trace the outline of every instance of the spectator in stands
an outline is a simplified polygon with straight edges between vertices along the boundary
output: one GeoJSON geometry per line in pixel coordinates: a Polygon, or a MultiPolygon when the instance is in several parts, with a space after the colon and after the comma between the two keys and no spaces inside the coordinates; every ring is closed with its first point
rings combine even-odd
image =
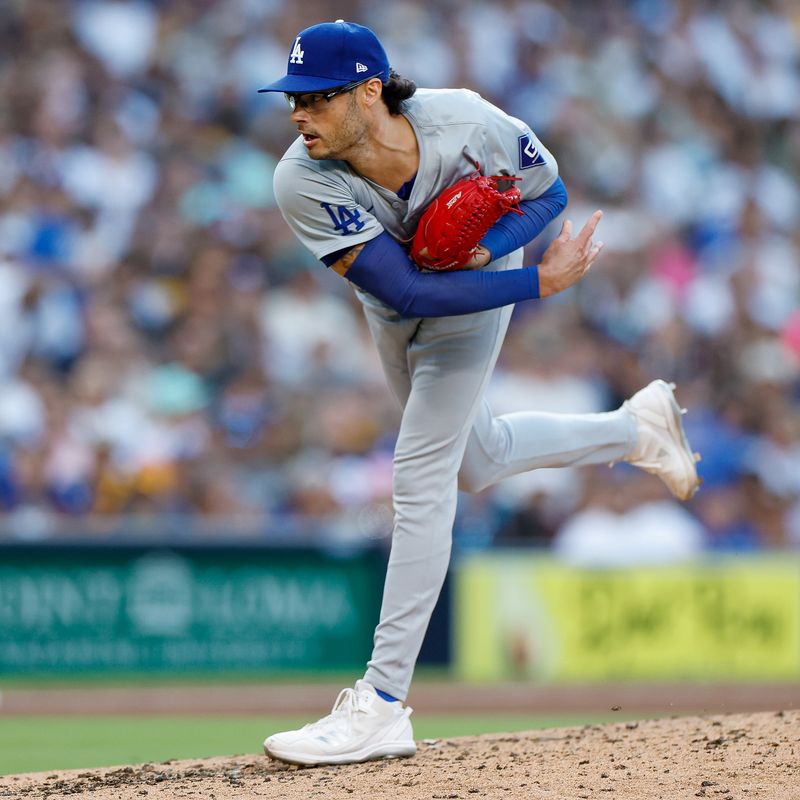
{"type": "MultiPolygon", "coordinates": [[[[67,0],[57,15],[46,0],[9,3],[0,20],[0,384],[0,509],[13,520],[33,511],[55,531],[62,520],[140,511],[245,517],[268,531],[276,517],[311,518],[333,530],[375,536],[385,529],[387,457],[398,421],[391,400],[380,388],[375,358],[351,295],[300,249],[278,216],[271,193],[272,170],[294,132],[255,92],[265,76],[280,70],[286,33],[334,15],[326,3],[187,2],[67,0]]],[[[800,316],[800,15],[789,0],[723,4],[709,0],[640,0],[623,4],[511,0],[505,3],[404,0],[385,14],[362,0],[338,3],[335,14],[370,24],[422,85],[466,85],[526,118],[556,147],[576,217],[603,206],[604,261],[579,288],[515,315],[492,393],[509,411],[520,394],[584,411],[611,408],[654,375],[670,375],[693,413],[686,422],[705,457],[699,468],[708,485],[681,515],[706,548],[754,549],[800,543],[800,316]]],[[[598,468],[556,480],[543,472],[464,501],[459,513],[466,547],[524,539],[544,545],[577,524],[597,500],[594,487],[608,479],[598,468]]],[[[658,498],[633,493],[624,516],[632,518],[658,498]]]]}

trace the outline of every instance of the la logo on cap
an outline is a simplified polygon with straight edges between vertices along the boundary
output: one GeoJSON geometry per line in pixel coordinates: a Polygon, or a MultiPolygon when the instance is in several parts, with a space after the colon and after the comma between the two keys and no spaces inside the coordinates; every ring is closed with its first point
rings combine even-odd
{"type": "Polygon", "coordinates": [[[295,40],[290,56],[289,63],[294,64],[303,64],[304,51],[301,49],[300,42],[300,35],[295,40]]]}
{"type": "Polygon", "coordinates": [[[371,76],[380,77],[383,82],[389,80],[391,70],[385,50],[372,30],[356,23],[338,21],[315,24],[297,33],[289,49],[287,69],[285,76],[260,89],[259,92],[282,92],[296,94],[328,92],[356,81],[361,82],[371,76]]]}

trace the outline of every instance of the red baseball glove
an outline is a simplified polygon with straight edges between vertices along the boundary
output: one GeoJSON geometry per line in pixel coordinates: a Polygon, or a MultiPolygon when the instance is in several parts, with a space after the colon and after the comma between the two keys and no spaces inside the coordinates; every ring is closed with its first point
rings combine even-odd
{"type": "Polygon", "coordinates": [[[522,214],[518,207],[521,197],[519,189],[515,187],[500,191],[497,184],[501,181],[513,181],[521,178],[506,176],[483,176],[477,171],[444,191],[430,204],[421,217],[410,251],[412,258],[419,267],[432,270],[447,271],[461,268],[468,262],[481,240],[498,219],[510,210],[522,214]]]}

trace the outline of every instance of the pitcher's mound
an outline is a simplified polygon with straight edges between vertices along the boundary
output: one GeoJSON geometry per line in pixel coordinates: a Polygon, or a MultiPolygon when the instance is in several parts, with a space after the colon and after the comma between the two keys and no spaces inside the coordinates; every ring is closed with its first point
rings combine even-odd
{"type": "Polygon", "coordinates": [[[677,718],[426,741],[420,742],[418,753],[414,758],[335,767],[296,768],[258,756],[236,756],[88,770],[0,777],[0,798],[117,798],[121,800],[150,800],[154,798],[190,798],[194,800],[248,800],[252,798],[350,800],[441,798],[515,798],[559,800],[639,800],[705,797],[711,800],[800,800],[800,711],[677,718]]]}

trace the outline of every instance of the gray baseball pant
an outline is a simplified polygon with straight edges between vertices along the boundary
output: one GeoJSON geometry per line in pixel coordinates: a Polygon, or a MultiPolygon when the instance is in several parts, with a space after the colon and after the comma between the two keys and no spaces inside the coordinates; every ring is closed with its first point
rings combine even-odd
{"type": "Polygon", "coordinates": [[[458,487],[475,493],[505,478],[531,469],[605,463],[624,457],[635,444],[635,423],[627,410],[581,415],[522,412],[494,418],[484,396],[513,311],[511,306],[470,315],[406,320],[367,294],[358,291],[389,385],[404,409],[394,456],[394,528],[379,623],[375,632],[373,653],[364,677],[371,685],[405,701],[421,644],[448,569],[458,487]]]}

